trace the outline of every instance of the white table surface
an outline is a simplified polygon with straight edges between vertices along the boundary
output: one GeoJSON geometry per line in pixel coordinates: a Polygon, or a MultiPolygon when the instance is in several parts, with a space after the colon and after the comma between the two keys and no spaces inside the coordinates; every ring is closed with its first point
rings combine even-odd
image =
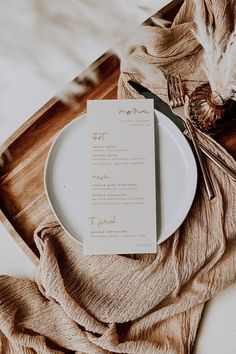
{"type": "MultiPolygon", "coordinates": [[[[76,65],[76,62],[69,62],[58,59],[57,53],[55,53],[55,60],[57,63],[57,71],[61,73],[62,80],[53,80],[43,76],[33,65],[31,66],[26,59],[27,53],[21,57],[22,60],[6,57],[0,57],[1,68],[4,68],[4,73],[9,72],[8,76],[4,75],[5,81],[0,81],[1,94],[0,103],[1,124],[0,128],[0,145],[28,118],[70,81],[82,71],[83,67],[76,65]]],[[[201,324],[198,337],[195,348],[195,354],[236,354],[236,284],[233,284],[208,303],[204,314],[204,318],[201,324]]],[[[35,268],[2,225],[0,223],[0,274],[5,274],[17,276],[30,276],[35,268]]],[[[86,44],[91,43],[87,47],[86,54],[83,50],[84,60],[83,62],[84,68],[92,63],[101,54],[108,49],[107,44],[101,45],[91,36],[86,38],[86,44]]],[[[4,14],[4,24],[7,25],[9,15],[9,25],[12,20],[10,12],[4,11],[7,7],[7,3],[0,2],[0,14],[4,14]]],[[[151,11],[150,15],[161,7],[169,2],[168,0],[160,0],[155,2],[151,11]]],[[[47,59],[47,53],[44,53],[44,59],[50,66],[52,61],[51,51],[47,59]]],[[[147,3],[151,4],[153,1],[138,1],[132,0],[136,4],[147,3]]],[[[137,16],[141,22],[144,18],[137,10],[137,16]]],[[[27,18],[30,24],[30,11],[27,18]]],[[[27,0],[22,1],[27,5],[27,0]]],[[[2,36],[0,34],[0,46],[2,36]]],[[[37,45],[33,41],[32,46],[37,45]]]]}

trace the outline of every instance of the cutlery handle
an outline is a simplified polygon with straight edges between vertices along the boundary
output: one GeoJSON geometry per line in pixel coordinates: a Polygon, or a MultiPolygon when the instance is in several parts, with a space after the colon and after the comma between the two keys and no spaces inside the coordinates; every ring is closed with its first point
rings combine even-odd
{"type": "Polygon", "coordinates": [[[187,129],[193,143],[194,147],[200,166],[202,173],[208,196],[209,200],[211,200],[215,198],[215,194],[212,182],[203,160],[202,157],[200,148],[197,143],[195,139],[193,132],[192,134],[192,129],[191,125],[187,119],[186,123],[187,129]]]}
{"type": "Polygon", "coordinates": [[[235,171],[225,164],[226,163],[214,154],[211,152],[200,143],[199,144],[200,148],[203,153],[213,162],[225,173],[234,181],[236,181],[236,171],[235,171]]]}
{"type": "MultiPolygon", "coordinates": [[[[200,142],[198,140],[198,144],[202,152],[214,163],[225,173],[227,174],[229,178],[236,182],[236,171],[230,167],[219,157],[213,153],[208,149],[200,142]]],[[[184,133],[191,141],[190,133],[189,135],[187,128],[184,132],[184,133]]]]}

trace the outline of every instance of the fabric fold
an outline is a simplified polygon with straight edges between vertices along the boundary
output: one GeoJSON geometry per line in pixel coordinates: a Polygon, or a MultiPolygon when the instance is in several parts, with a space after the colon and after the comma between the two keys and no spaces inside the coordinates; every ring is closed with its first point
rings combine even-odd
{"type": "MultiPolygon", "coordinates": [[[[216,192],[216,200],[210,204],[200,174],[194,202],[184,222],[172,236],[158,247],[157,255],[139,255],[83,256],[82,245],[67,235],[54,218],[46,219],[35,231],[34,238],[40,257],[33,281],[5,276],[0,276],[0,349],[2,353],[32,354],[63,353],[96,354],[121,353],[160,354],[184,354],[192,351],[205,302],[236,280],[236,185],[216,166],[207,159],[207,163],[216,192]]],[[[193,10],[194,0],[184,1],[184,3],[170,28],[142,27],[130,41],[126,58],[122,61],[118,92],[119,98],[132,98],[139,97],[128,84],[129,78],[138,81],[167,100],[165,73],[177,73],[182,74],[189,92],[206,80],[202,67],[202,50],[191,31],[194,27],[193,10]]],[[[234,21],[235,17],[229,17],[229,10],[235,1],[215,1],[204,0],[207,21],[214,21],[225,16],[229,21],[234,21]],[[225,10],[220,12],[215,3],[225,10]]],[[[227,151],[211,138],[199,132],[198,137],[201,142],[224,160],[230,166],[236,168],[236,163],[227,151]]],[[[222,38],[225,38],[227,29],[222,27],[222,38]]]]}

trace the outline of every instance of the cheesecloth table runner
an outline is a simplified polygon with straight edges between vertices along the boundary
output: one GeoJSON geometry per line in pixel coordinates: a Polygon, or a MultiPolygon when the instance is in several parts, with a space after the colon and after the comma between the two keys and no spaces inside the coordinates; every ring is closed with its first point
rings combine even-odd
{"type": "MultiPolygon", "coordinates": [[[[191,209],[185,221],[172,237],[159,246],[156,255],[118,256],[83,256],[81,246],[74,240],[67,236],[55,220],[50,218],[37,228],[34,237],[40,256],[39,264],[32,280],[4,276],[0,276],[0,353],[30,353],[77,353],[102,354],[109,353],[172,354],[191,353],[205,301],[236,280],[236,185],[214,165],[208,161],[209,167],[216,191],[217,198],[213,203],[209,203],[201,177],[199,177],[198,189],[191,209]]],[[[186,79],[190,90],[206,79],[199,65],[202,59],[202,51],[190,31],[193,25],[193,1],[189,0],[184,3],[171,28],[163,29],[152,27],[142,28],[134,40],[134,45],[127,60],[123,62],[119,85],[119,97],[134,97],[134,93],[127,84],[127,78],[137,79],[166,98],[166,82],[158,68],[159,66],[167,72],[178,72],[186,79]],[[137,67],[147,69],[144,76],[137,67]],[[150,74],[150,65],[156,75],[150,74]],[[139,61],[140,67],[133,64],[139,61]]],[[[221,24],[222,35],[227,34],[229,19],[234,21],[235,1],[217,0],[213,2],[205,0],[207,20],[221,24]]],[[[212,140],[200,134],[199,139],[235,169],[236,164],[232,157],[222,148],[212,140]]]]}

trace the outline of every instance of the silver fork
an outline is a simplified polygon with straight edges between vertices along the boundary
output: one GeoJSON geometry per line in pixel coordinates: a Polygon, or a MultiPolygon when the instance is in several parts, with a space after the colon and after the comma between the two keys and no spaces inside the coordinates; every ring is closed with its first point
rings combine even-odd
{"type": "Polygon", "coordinates": [[[186,101],[188,100],[188,96],[186,95],[183,83],[181,79],[180,75],[169,75],[167,79],[167,85],[169,102],[172,110],[176,115],[182,118],[185,122],[187,131],[193,143],[196,154],[202,173],[205,185],[209,200],[215,199],[215,194],[213,185],[208,171],[205,164],[199,147],[194,134],[189,118],[185,109],[186,101]]]}

